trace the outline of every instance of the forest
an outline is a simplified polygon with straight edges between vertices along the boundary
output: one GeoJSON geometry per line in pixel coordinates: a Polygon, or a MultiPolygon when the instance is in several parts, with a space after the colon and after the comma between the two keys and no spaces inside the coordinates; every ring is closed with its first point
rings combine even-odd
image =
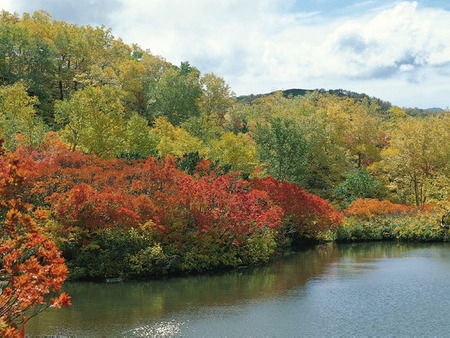
{"type": "Polygon", "coordinates": [[[139,46],[126,44],[105,27],[79,26],[55,20],[45,11],[19,15],[2,11],[0,15],[0,133],[2,140],[0,155],[1,280],[0,309],[0,332],[4,335],[17,333],[23,323],[46,308],[70,305],[70,297],[61,291],[64,280],[89,280],[155,278],[166,275],[183,275],[264,263],[296,246],[325,241],[401,240],[412,241],[448,241],[450,220],[450,117],[448,110],[430,111],[394,106],[379,99],[346,91],[296,90],[238,98],[223,78],[212,73],[203,74],[188,62],[175,65],[139,46]]]}

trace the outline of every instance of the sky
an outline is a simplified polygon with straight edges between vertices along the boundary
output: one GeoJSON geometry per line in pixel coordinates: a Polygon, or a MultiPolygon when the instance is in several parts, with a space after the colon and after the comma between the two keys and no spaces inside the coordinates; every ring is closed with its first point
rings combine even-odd
{"type": "Polygon", "coordinates": [[[379,0],[358,1],[348,0],[120,0],[0,0],[0,8],[20,14],[45,9],[55,19],[81,25],[104,25],[111,28],[114,36],[122,38],[126,43],[135,43],[175,64],[188,61],[203,73],[212,72],[224,78],[237,95],[257,94],[292,88],[315,89],[344,89],[375,96],[399,106],[424,108],[437,107],[450,107],[450,0],[393,1],[379,0]]]}

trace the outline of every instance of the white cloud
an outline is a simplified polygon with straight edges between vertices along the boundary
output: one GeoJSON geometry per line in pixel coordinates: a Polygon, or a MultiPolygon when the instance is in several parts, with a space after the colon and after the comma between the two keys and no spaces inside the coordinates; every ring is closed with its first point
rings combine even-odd
{"type": "MultiPolygon", "coordinates": [[[[282,88],[299,87],[344,87],[344,85],[367,87],[367,83],[373,83],[373,95],[380,93],[375,84],[384,79],[385,87],[394,84],[413,89],[418,81],[430,81],[438,75],[440,68],[447,68],[450,61],[450,27],[441,23],[450,21],[450,12],[437,9],[421,8],[417,2],[401,2],[391,6],[369,11],[355,18],[338,18],[328,21],[314,13],[289,13],[289,2],[278,0],[269,0],[257,2],[247,0],[217,1],[201,0],[197,1],[165,0],[126,0],[126,10],[117,18],[116,29],[128,42],[135,41],[175,63],[187,60],[204,72],[212,71],[226,78],[238,94],[264,92],[282,88]]],[[[390,99],[397,101],[391,94],[390,99]]]]}
{"type": "Polygon", "coordinates": [[[409,64],[401,64],[399,68],[399,71],[402,72],[406,72],[414,70],[416,68],[413,65],[409,64]]]}
{"type": "Polygon", "coordinates": [[[418,2],[403,2],[389,10],[385,10],[366,22],[362,21],[342,24],[335,32],[329,36],[325,45],[321,46],[324,50],[334,54],[335,58],[343,67],[338,70],[340,74],[366,78],[377,77],[390,77],[400,70],[428,67],[437,67],[444,66],[450,62],[450,42],[446,37],[450,36],[450,27],[436,26],[436,22],[444,22],[450,18],[450,13],[438,10],[428,10],[418,9],[418,2]]]}

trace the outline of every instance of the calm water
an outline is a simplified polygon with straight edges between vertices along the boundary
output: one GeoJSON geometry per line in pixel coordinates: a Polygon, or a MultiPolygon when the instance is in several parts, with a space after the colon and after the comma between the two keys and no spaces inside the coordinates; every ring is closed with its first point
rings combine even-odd
{"type": "Polygon", "coordinates": [[[105,336],[152,336],[156,335],[217,337],[222,336],[273,336],[280,337],[303,336],[397,336],[401,335],[450,336],[450,244],[424,244],[368,243],[345,245],[325,245],[284,258],[268,266],[249,270],[240,270],[220,275],[170,279],[158,281],[110,284],[78,283],[69,284],[66,289],[72,295],[73,305],[70,309],[50,310],[33,319],[27,326],[27,333],[34,335],[105,336]]]}

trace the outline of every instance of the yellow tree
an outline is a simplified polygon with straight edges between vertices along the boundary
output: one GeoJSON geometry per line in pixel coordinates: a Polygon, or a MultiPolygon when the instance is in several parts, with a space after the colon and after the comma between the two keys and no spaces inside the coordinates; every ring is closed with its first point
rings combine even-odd
{"type": "Polygon", "coordinates": [[[71,144],[74,151],[79,145],[84,150],[102,157],[113,157],[119,155],[125,148],[126,126],[123,106],[120,99],[121,93],[118,89],[106,86],[100,87],[93,87],[89,86],[84,89],[76,92],[69,101],[61,101],[57,102],[55,116],[56,122],[64,127],[60,132],[62,139],[71,144]]]}
{"type": "Polygon", "coordinates": [[[227,132],[218,140],[214,141],[212,144],[211,157],[218,160],[223,164],[230,164],[233,170],[242,170],[243,172],[252,173],[258,164],[257,155],[257,150],[256,145],[251,137],[247,134],[239,133],[235,135],[233,132],[227,132]]]}
{"type": "MultiPolygon", "coordinates": [[[[432,195],[436,196],[436,187],[442,186],[441,182],[448,182],[450,174],[450,133],[450,119],[448,115],[438,118],[432,117],[428,119],[408,118],[400,123],[392,136],[391,146],[382,152],[382,160],[373,166],[383,177],[391,191],[400,196],[403,202],[411,202],[419,206],[428,201],[432,195]]],[[[448,195],[439,194],[438,199],[448,199],[448,195]]]]}
{"type": "Polygon", "coordinates": [[[200,82],[202,88],[203,94],[199,99],[198,103],[201,111],[213,124],[221,126],[224,124],[225,116],[229,108],[234,104],[235,96],[231,89],[225,82],[223,78],[219,77],[212,73],[207,73],[201,77],[200,82]]]}
{"type": "Polygon", "coordinates": [[[387,115],[387,116],[383,124],[384,125],[386,129],[393,129],[403,120],[407,117],[406,111],[397,106],[392,107],[386,111],[387,115]]]}
{"type": "Polygon", "coordinates": [[[124,62],[120,62],[117,68],[118,72],[118,76],[120,83],[121,88],[126,94],[125,98],[126,106],[129,111],[136,111],[141,113],[145,112],[146,105],[145,104],[143,81],[145,73],[145,69],[144,65],[140,61],[134,60],[125,60],[124,62]]]}
{"type": "Polygon", "coordinates": [[[161,156],[165,156],[168,154],[179,157],[192,152],[199,152],[199,154],[203,156],[207,151],[200,139],[191,135],[185,130],[177,126],[172,125],[165,117],[160,117],[155,119],[153,127],[151,131],[159,138],[159,142],[157,146],[158,154],[161,156]]]}
{"type": "Polygon", "coordinates": [[[16,134],[20,133],[23,137],[23,144],[29,146],[37,146],[42,143],[44,136],[44,126],[42,121],[37,118],[34,107],[38,102],[37,98],[28,96],[26,89],[23,83],[19,82],[11,86],[4,86],[0,87],[0,135],[4,136],[6,140],[5,148],[12,150],[17,146],[18,139],[16,134]]]}
{"type": "Polygon", "coordinates": [[[330,130],[334,143],[345,149],[348,155],[354,163],[357,168],[365,167],[375,161],[379,160],[379,156],[383,143],[383,136],[378,119],[369,115],[367,107],[350,98],[342,98],[331,95],[321,95],[317,103],[317,107],[318,111],[325,111],[327,115],[327,119],[330,125],[330,130]]]}

